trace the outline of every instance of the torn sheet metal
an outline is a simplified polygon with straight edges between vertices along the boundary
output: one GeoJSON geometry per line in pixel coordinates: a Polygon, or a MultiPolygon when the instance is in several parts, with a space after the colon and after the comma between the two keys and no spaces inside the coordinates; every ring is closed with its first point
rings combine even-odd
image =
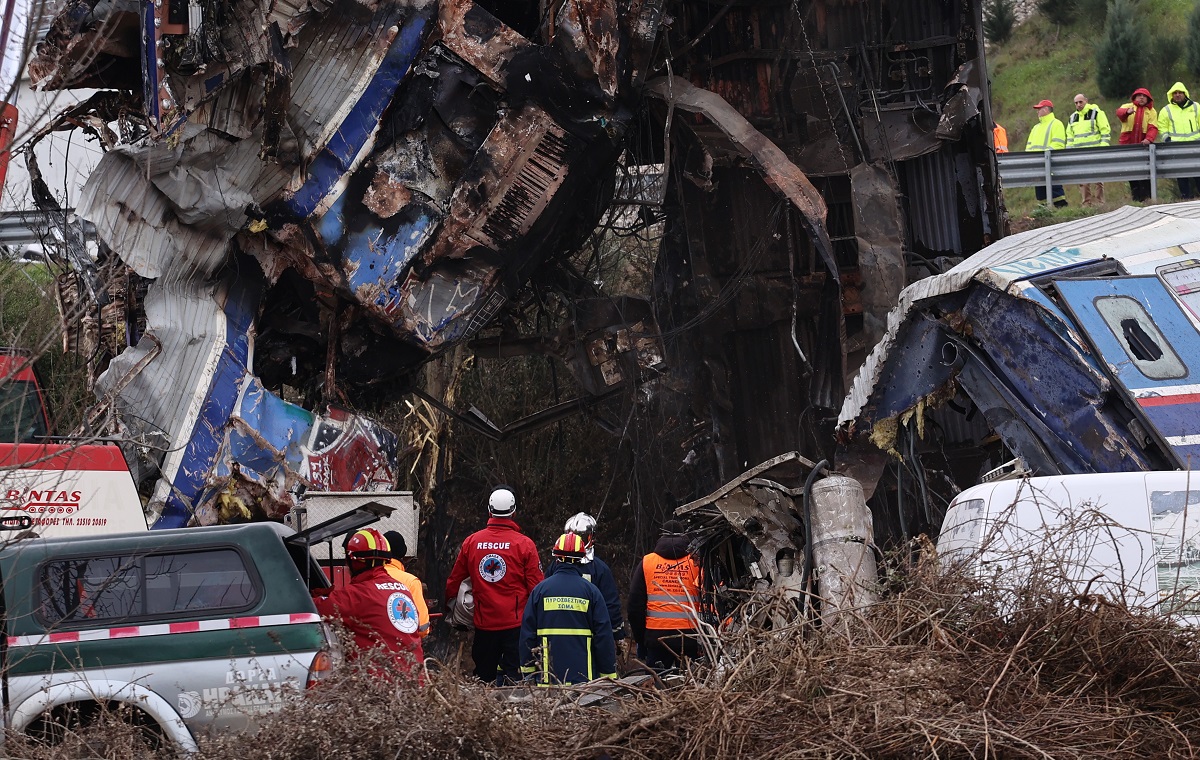
{"type": "Polygon", "coordinates": [[[1200,280],[1200,203],[1186,203],[1141,209],[1131,208],[1018,235],[985,249],[948,272],[907,287],[889,318],[889,330],[868,360],[840,412],[839,423],[844,436],[867,435],[886,449],[894,439],[895,421],[912,414],[925,415],[962,392],[987,419],[989,430],[1039,475],[1190,468],[1200,455],[1200,401],[1192,392],[1199,378],[1181,358],[1200,350],[1200,302],[1195,302],[1194,283],[1200,280]]]}
{"type": "MultiPolygon", "coordinates": [[[[115,7],[79,0],[59,14],[30,68],[42,88],[113,87],[143,93],[140,112],[90,177],[81,198],[79,213],[96,223],[105,247],[148,284],[144,335],[115,359],[97,386],[128,432],[163,454],[153,502],[161,526],[277,515],[287,510],[302,487],[342,490],[389,485],[394,475],[395,437],[359,416],[305,411],[267,390],[298,386],[327,400],[400,393],[414,368],[446,347],[470,338],[499,314],[540,263],[590,232],[611,195],[611,177],[658,31],[661,0],[567,0],[544,15],[501,4],[493,13],[468,0],[297,4],[273,1],[224,7],[168,2],[115,7]]],[[[647,322],[612,335],[614,355],[637,355],[625,373],[662,358],[647,322]]]]}
{"type": "Polygon", "coordinates": [[[746,600],[745,593],[770,588],[782,590],[789,598],[799,599],[803,593],[804,527],[801,519],[804,475],[815,465],[796,452],[787,452],[747,470],[711,494],[677,508],[674,514],[686,522],[693,537],[693,551],[704,559],[706,581],[731,606],[746,600]]]}

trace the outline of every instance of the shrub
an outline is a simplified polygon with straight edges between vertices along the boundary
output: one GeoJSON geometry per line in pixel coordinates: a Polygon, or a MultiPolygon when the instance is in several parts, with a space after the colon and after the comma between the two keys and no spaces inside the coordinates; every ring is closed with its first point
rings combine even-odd
{"type": "Polygon", "coordinates": [[[1142,32],[1133,3],[1129,0],[1112,0],[1109,6],[1103,37],[1096,53],[1097,84],[1102,94],[1109,98],[1124,98],[1140,85],[1148,64],[1142,32]]]}
{"type": "Polygon", "coordinates": [[[1016,18],[1013,0],[988,0],[984,10],[984,17],[983,21],[985,36],[988,41],[997,44],[1003,44],[1011,38],[1016,22],[1016,18]]]}
{"type": "Polygon", "coordinates": [[[1182,38],[1171,35],[1153,38],[1150,53],[1152,61],[1153,70],[1170,80],[1177,64],[1184,54],[1185,43],[1182,38]]]}
{"type": "Polygon", "coordinates": [[[1079,0],[1038,0],[1037,6],[1040,13],[1054,24],[1063,25],[1071,24],[1078,16],[1079,6],[1079,0]]]}
{"type": "Polygon", "coordinates": [[[1200,4],[1197,4],[1189,18],[1188,33],[1186,39],[1186,63],[1189,73],[1195,77],[1200,77],[1200,4]]]}

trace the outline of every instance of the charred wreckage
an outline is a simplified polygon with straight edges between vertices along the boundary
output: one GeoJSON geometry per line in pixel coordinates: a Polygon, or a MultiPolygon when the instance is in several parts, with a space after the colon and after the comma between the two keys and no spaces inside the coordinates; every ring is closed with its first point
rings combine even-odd
{"type": "MultiPolygon", "coordinates": [[[[838,409],[906,284],[947,270],[1004,234],[1006,225],[992,150],[980,0],[407,0],[115,0],[67,0],[29,64],[37,87],[99,89],[44,130],[83,129],[107,151],[85,186],[77,213],[94,223],[102,245],[98,262],[68,249],[71,270],[58,287],[70,342],[97,360],[98,423],[140,444],[157,528],[286,513],[300,491],[385,488],[397,478],[397,435],[351,409],[413,391],[413,370],[455,345],[539,342],[512,335],[505,314],[520,307],[530,282],[557,284],[576,316],[559,348],[590,399],[655,381],[665,390],[654,397],[684,463],[654,494],[702,525],[732,587],[808,574],[816,538],[804,487],[821,459],[865,483],[879,538],[918,532],[931,517],[919,506],[973,482],[989,456],[1002,461],[1011,450],[955,458],[913,435],[887,455],[860,432],[836,425],[838,409]],[[611,299],[578,284],[564,262],[614,205],[639,204],[663,229],[651,291],[611,299]]],[[[38,205],[57,213],[58,205],[31,164],[38,205]]],[[[870,544],[870,521],[849,531],[870,544]]]]}

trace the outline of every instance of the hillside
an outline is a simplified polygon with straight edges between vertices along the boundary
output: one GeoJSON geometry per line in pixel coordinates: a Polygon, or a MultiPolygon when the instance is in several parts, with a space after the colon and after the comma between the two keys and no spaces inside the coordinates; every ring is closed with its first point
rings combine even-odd
{"type": "MultiPolygon", "coordinates": [[[[1108,99],[1101,96],[1096,85],[1095,49],[1103,34],[1104,21],[1101,0],[1085,0],[1079,20],[1069,26],[1056,26],[1038,13],[1017,28],[1012,38],[1003,45],[988,46],[988,58],[994,119],[1008,130],[1010,150],[1023,150],[1029,130],[1037,119],[1031,105],[1046,97],[1055,103],[1055,115],[1064,120],[1073,112],[1072,97],[1080,91],[1107,113],[1116,133],[1115,111],[1126,99],[1108,99]]],[[[1138,10],[1146,35],[1151,60],[1159,60],[1146,71],[1144,86],[1152,91],[1157,105],[1166,100],[1166,88],[1180,79],[1191,88],[1199,83],[1191,82],[1184,63],[1182,41],[1195,0],[1141,0],[1138,10]],[[1169,69],[1160,64],[1164,57],[1170,59],[1170,43],[1161,43],[1164,38],[1178,39],[1178,57],[1169,69]]],[[[1127,184],[1109,183],[1105,185],[1106,205],[1102,209],[1082,211],[1078,187],[1066,187],[1071,209],[1054,211],[1053,222],[1114,209],[1131,202],[1127,184]]],[[[1017,188],[1006,191],[1006,201],[1016,227],[1021,228],[1022,217],[1051,215],[1034,212],[1037,206],[1032,188],[1017,188]]],[[[1175,184],[1162,180],[1159,184],[1159,199],[1172,200],[1175,184]]]]}

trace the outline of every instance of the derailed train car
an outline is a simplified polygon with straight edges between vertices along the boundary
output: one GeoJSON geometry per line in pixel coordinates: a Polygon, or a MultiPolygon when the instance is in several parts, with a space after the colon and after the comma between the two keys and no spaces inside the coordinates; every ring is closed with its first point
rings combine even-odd
{"type": "Polygon", "coordinates": [[[864,366],[841,410],[842,464],[853,465],[857,452],[877,447],[891,452],[894,475],[873,499],[878,530],[896,535],[937,527],[950,498],[1005,461],[1039,476],[1190,469],[1200,463],[1200,369],[1195,366],[1200,349],[1200,204],[1184,203],[1146,208],[1129,207],[1099,216],[1015,235],[989,247],[944,274],[908,286],[889,319],[889,329],[864,366]]]}
{"type": "MultiPolygon", "coordinates": [[[[86,186],[79,213],[95,222],[107,256],[100,270],[76,255],[77,280],[62,289],[65,311],[98,309],[116,356],[96,386],[121,432],[140,442],[158,476],[153,503],[165,527],[255,506],[285,512],[299,490],[327,477],[331,488],[371,487],[395,476],[395,438],[368,420],[337,410],[408,392],[413,369],[440,352],[486,333],[490,344],[560,350],[563,344],[491,328],[513,306],[527,283],[576,247],[608,206],[617,163],[663,165],[664,241],[650,294],[588,306],[583,290],[561,289],[579,307],[575,333],[590,340],[576,363],[583,391],[599,397],[670,369],[674,376],[655,399],[659,438],[683,460],[640,508],[652,511],[702,496],[754,463],[797,449],[819,460],[832,454],[834,412],[904,283],[947,267],[1005,232],[992,152],[979,0],[802,0],[794,3],[567,0],[560,2],[410,2],[104,3],[75,0],[59,14],[30,68],[41,87],[104,89],[53,126],[89,130],[109,151],[86,186]],[[300,397],[327,407],[320,416],[293,402],[300,397]]],[[[34,188],[42,205],[53,206],[49,191],[34,188]]]]}

